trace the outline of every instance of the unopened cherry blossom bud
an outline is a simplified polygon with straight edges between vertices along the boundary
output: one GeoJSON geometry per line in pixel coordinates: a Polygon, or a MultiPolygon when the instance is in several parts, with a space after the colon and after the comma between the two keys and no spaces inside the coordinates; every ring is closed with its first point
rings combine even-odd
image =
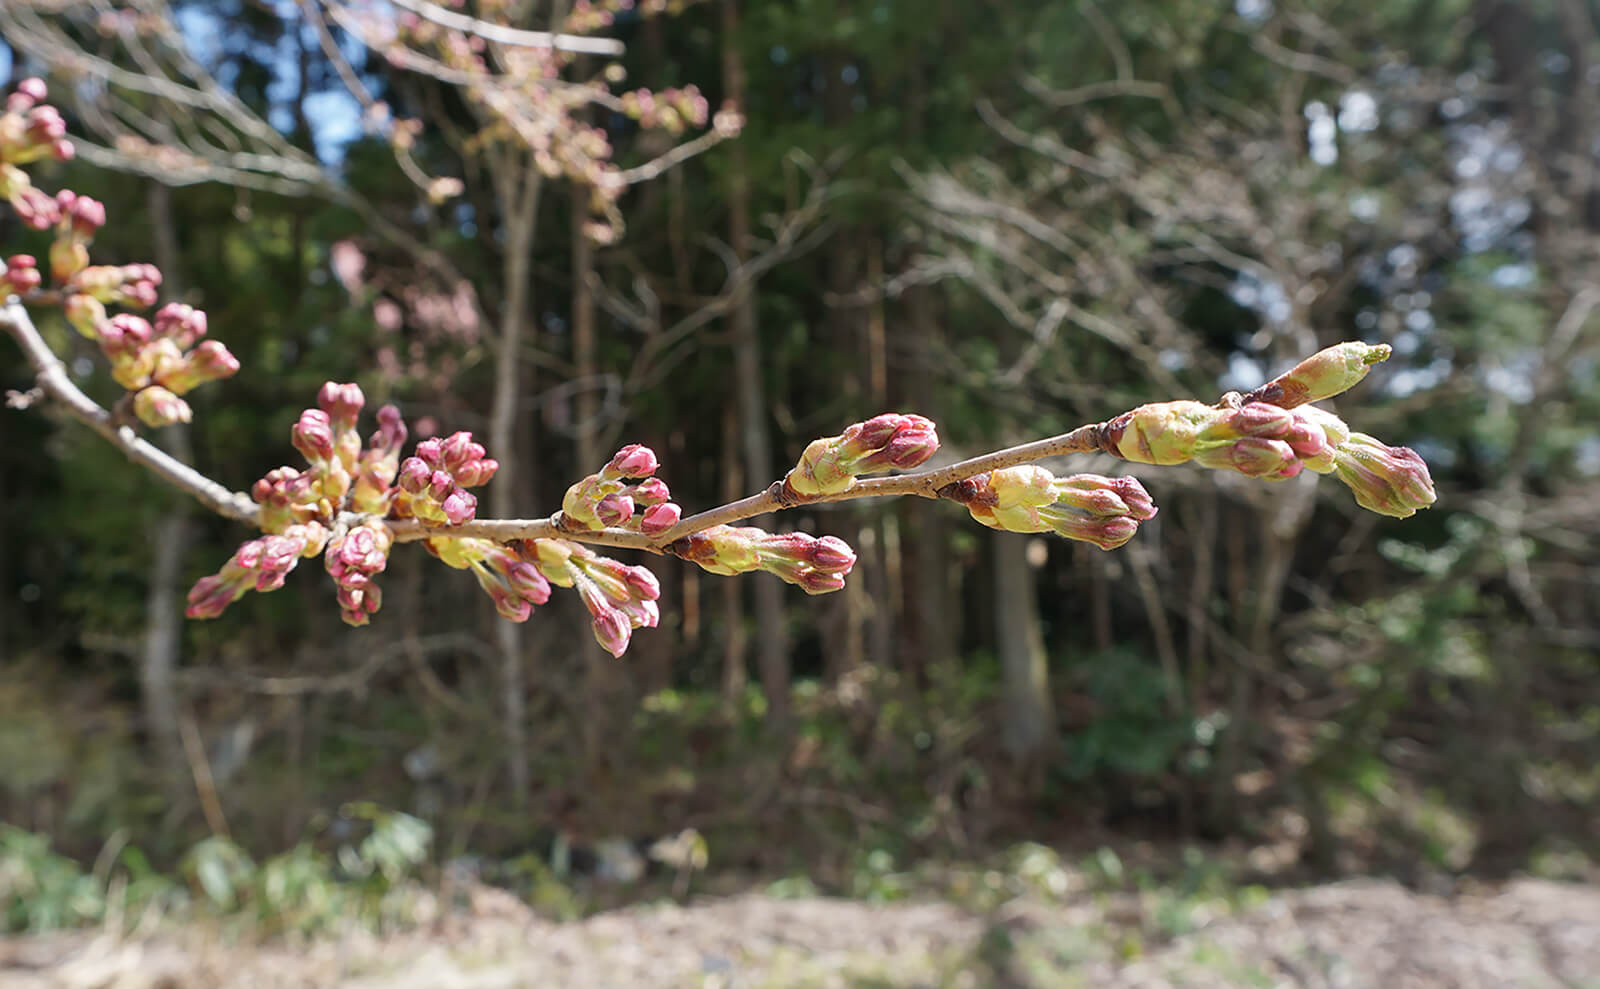
{"type": "Polygon", "coordinates": [[[462,466],[471,460],[481,458],[485,452],[482,446],[473,442],[471,432],[459,431],[441,441],[439,447],[439,465],[453,474],[462,466]]]}
{"type": "Polygon", "coordinates": [[[517,560],[508,563],[505,574],[510,589],[519,596],[535,604],[542,604],[547,602],[551,593],[551,585],[533,564],[517,560]]]}
{"type": "Polygon", "coordinates": [[[16,254],[0,263],[0,301],[13,294],[25,295],[39,288],[42,283],[42,276],[38,269],[36,260],[33,256],[25,254],[16,254]]]}
{"type": "Polygon", "coordinates": [[[441,507],[448,522],[453,525],[460,525],[474,518],[477,505],[477,498],[469,492],[457,488],[441,502],[441,507]]]}
{"type": "Polygon", "coordinates": [[[607,609],[594,613],[592,627],[596,641],[612,655],[620,659],[630,643],[632,626],[631,620],[618,609],[607,609]]]}
{"type": "Polygon", "coordinates": [[[421,495],[427,489],[432,473],[427,464],[420,457],[410,457],[402,462],[397,479],[397,484],[407,493],[413,495],[421,495]]]}
{"type": "Polygon", "coordinates": [[[1289,409],[1335,396],[1349,389],[1365,378],[1372,366],[1388,359],[1393,349],[1387,344],[1372,345],[1360,342],[1344,342],[1322,350],[1298,364],[1289,371],[1251,392],[1250,399],[1289,409]]]}
{"type": "Polygon", "coordinates": [[[384,456],[397,456],[408,434],[408,429],[398,408],[390,403],[379,408],[377,416],[380,427],[369,437],[369,449],[384,456]]]}
{"type": "Polygon", "coordinates": [[[1216,418],[1218,409],[1196,401],[1173,401],[1144,405],[1114,418],[1106,424],[1104,445],[1108,451],[1132,462],[1156,465],[1170,465],[1182,463],[1192,458],[1195,444],[1202,429],[1216,418]]]}
{"type": "Polygon", "coordinates": [[[330,416],[332,427],[337,434],[354,429],[365,401],[363,393],[358,384],[350,383],[343,384],[331,382],[324,383],[318,394],[318,406],[330,416]]]}
{"type": "Polygon", "coordinates": [[[855,485],[857,474],[877,472],[891,468],[911,468],[924,462],[939,448],[934,424],[919,415],[884,414],[851,426],[839,435],[816,440],[807,446],[798,464],[786,476],[786,485],[793,494],[812,498],[842,493],[855,485]]]}
{"type": "Polygon", "coordinates": [[[847,574],[852,570],[856,560],[856,556],[851,547],[841,539],[832,535],[822,537],[816,541],[811,550],[808,559],[812,566],[819,571],[832,574],[847,574]]]}
{"type": "Polygon", "coordinates": [[[156,313],[153,321],[156,332],[161,335],[173,338],[180,347],[187,348],[193,345],[195,341],[205,336],[208,328],[206,313],[186,304],[174,302],[164,306],[156,313]]]}
{"type": "MultiPolygon", "coordinates": [[[[120,314],[98,324],[96,328],[101,349],[120,371],[124,367],[131,367],[139,362],[151,341],[151,330],[149,324],[140,317],[129,314],[120,314]]],[[[128,388],[138,388],[142,382],[119,374],[119,383],[128,388]]],[[[130,373],[141,377],[149,370],[146,366],[130,373]]]]}
{"type": "Polygon", "coordinates": [[[1039,510],[1041,517],[1049,523],[1049,529],[1066,538],[1090,543],[1108,551],[1122,546],[1136,534],[1139,521],[1129,516],[1098,516],[1061,506],[1049,506],[1039,510]]]}
{"type": "Polygon", "coordinates": [[[1391,447],[1364,433],[1352,432],[1348,440],[1337,447],[1334,453],[1336,475],[1349,487],[1362,507],[1379,514],[1397,518],[1406,518],[1433,504],[1437,497],[1427,465],[1415,451],[1405,447],[1391,447]]]}
{"type": "Polygon", "coordinates": [[[648,507],[665,503],[670,500],[671,494],[667,484],[659,478],[652,477],[631,488],[631,496],[637,505],[648,507]]]}
{"type": "Polygon", "coordinates": [[[108,320],[105,308],[100,301],[87,294],[69,294],[64,304],[65,315],[70,323],[82,335],[90,339],[96,339],[100,336],[99,327],[108,320]]]}
{"type": "Polygon", "coordinates": [[[306,409],[291,430],[291,444],[313,465],[323,465],[334,457],[334,441],[331,420],[328,413],[320,409],[306,409]]]}
{"type": "Polygon", "coordinates": [[[1272,480],[1283,480],[1298,475],[1304,466],[1287,442],[1259,437],[1244,437],[1229,443],[1202,450],[1194,457],[1196,463],[1209,468],[1234,470],[1248,477],[1272,480]]]}
{"type": "MultiPolygon", "coordinates": [[[[184,394],[201,384],[230,377],[238,371],[239,363],[220,341],[207,340],[176,362],[175,366],[168,368],[158,366],[152,372],[153,377],[178,394],[184,394]]],[[[168,338],[160,342],[167,345],[175,352],[178,345],[168,338]]]]}
{"type": "Polygon", "coordinates": [[[634,503],[630,497],[620,494],[610,494],[601,499],[595,507],[595,516],[605,527],[617,527],[625,524],[633,517],[634,503]]]}
{"type": "Polygon", "coordinates": [[[474,487],[483,485],[493,478],[499,467],[498,461],[492,458],[485,457],[470,462],[457,471],[456,475],[457,481],[462,487],[474,487]]]}
{"type": "Polygon", "coordinates": [[[80,272],[89,266],[90,256],[87,246],[81,241],[67,238],[57,238],[49,247],[48,252],[52,278],[59,284],[65,284],[71,280],[80,272]]]}
{"type": "Polygon", "coordinates": [[[60,208],[56,199],[33,185],[27,173],[15,165],[0,158],[0,197],[9,201],[21,221],[31,229],[42,231],[54,226],[60,218],[60,208]]]}
{"type": "Polygon", "coordinates": [[[133,405],[135,414],[141,421],[153,427],[161,427],[181,422],[186,423],[192,420],[192,410],[185,401],[164,387],[152,385],[135,392],[133,405]]]}
{"type": "Polygon", "coordinates": [[[107,219],[104,204],[90,197],[78,195],[69,190],[62,190],[56,195],[63,233],[84,241],[90,241],[105,224],[107,219]]]}
{"type": "Polygon", "coordinates": [[[629,444],[617,452],[606,467],[604,473],[616,478],[644,478],[654,473],[659,467],[658,459],[651,449],[640,444],[629,444]]]}
{"type": "Polygon", "coordinates": [[[438,468],[443,466],[442,449],[442,440],[438,437],[430,437],[416,444],[415,455],[431,468],[438,468]]]}
{"type": "Polygon", "coordinates": [[[681,507],[671,502],[663,504],[654,505],[646,509],[641,519],[640,528],[643,533],[650,536],[657,536],[669,530],[681,520],[681,507]]]}

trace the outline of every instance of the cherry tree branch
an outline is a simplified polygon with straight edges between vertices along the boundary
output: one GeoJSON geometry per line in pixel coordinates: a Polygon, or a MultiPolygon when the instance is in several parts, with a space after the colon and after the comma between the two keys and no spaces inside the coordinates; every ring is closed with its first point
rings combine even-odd
{"type": "MultiPolygon", "coordinates": [[[[486,519],[449,527],[433,526],[414,519],[385,521],[397,542],[413,542],[436,537],[471,537],[498,540],[552,538],[663,554],[675,541],[713,527],[805,505],[879,497],[913,496],[942,499],[949,485],[984,472],[1066,454],[1091,452],[1100,449],[1103,423],[1080,426],[1067,433],[999,450],[941,467],[886,477],[863,479],[845,491],[812,497],[798,496],[780,479],[757,494],[689,516],[657,537],[619,528],[588,530],[569,527],[559,512],[547,519],[486,519]]],[[[236,492],[183,463],[143,439],[74,384],[64,366],[39,333],[20,299],[12,298],[0,312],[0,327],[17,340],[36,375],[38,395],[12,397],[11,405],[24,408],[41,396],[56,400],[74,418],[88,426],[170,486],[183,491],[219,515],[260,527],[259,508],[246,493],[236,492]]],[[[349,525],[362,521],[358,513],[345,513],[339,521],[349,525]]]]}
{"type": "Polygon", "coordinates": [[[130,460],[146,468],[168,484],[188,494],[210,510],[227,518],[255,525],[259,523],[259,508],[246,493],[232,491],[138,436],[132,428],[98,404],[73,383],[63,363],[45,343],[20,300],[12,296],[0,310],[0,327],[16,339],[34,372],[38,393],[11,393],[7,398],[8,407],[26,408],[41,394],[58,402],[74,418],[82,422],[125,453],[130,460]]]}

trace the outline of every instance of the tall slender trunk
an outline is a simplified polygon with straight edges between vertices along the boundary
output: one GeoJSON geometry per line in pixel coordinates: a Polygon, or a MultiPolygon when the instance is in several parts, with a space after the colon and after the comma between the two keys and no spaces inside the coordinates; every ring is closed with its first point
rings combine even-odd
{"type": "MultiPolygon", "coordinates": [[[[574,186],[571,207],[572,277],[572,338],[574,373],[576,377],[574,447],[577,476],[598,469],[606,459],[600,445],[598,392],[591,386],[598,378],[596,308],[591,280],[594,269],[594,244],[584,231],[587,215],[582,186],[574,186]]],[[[583,670],[584,717],[580,728],[586,765],[592,774],[602,765],[610,765],[627,720],[619,716],[619,695],[625,685],[614,658],[603,651],[591,636],[582,635],[577,651],[583,670]]]]}
{"type": "MultiPolygon", "coordinates": [[[[183,562],[190,529],[187,499],[168,492],[167,505],[150,533],[154,542],[145,607],[145,628],[140,653],[142,715],[162,779],[177,780],[184,764],[179,727],[179,706],[175,678],[181,655],[183,617],[180,590],[183,562]]],[[[153,252],[171,297],[182,296],[182,283],[177,233],[173,214],[170,188],[159,182],[150,183],[148,199],[153,235],[153,252]]],[[[188,426],[179,423],[158,433],[157,442],[175,458],[188,464],[193,459],[188,426]]]]}
{"type": "MultiPolygon", "coordinates": [[[[516,517],[522,501],[517,423],[522,390],[521,359],[532,304],[531,267],[542,178],[528,155],[507,153],[496,172],[497,195],[505,222],[505,251],[502,265],[504,296],[498,335],[493,399],[488,431],[489,448],[500,464],[491,493],[491,509],[498,518],[516,517]]],[[[524,673],[524,643],[521,625],[497,618],[495,640],[500,663],[503,730],[506,747],[506,765],[513,809],[525,806],[531,781],[526,745],[526,687],[524,673]]]]}
{"type": "MultiPolygon", "coordinates": [[[[765,391],[760,338],[757,331],[755,285],[740,281],[731,311],[741,443],[745,472],[750,485],[764,484],[773,476],[771,443],[768,431],[768,403],[765,391]]],[[[789,637],[783,613],[782,589],[774,580],[753,581],[758,628],[758,663],[770,724],[780,727],[788,724],[790,709],[790,678],[789,637]]],[[[731,143],[728,177],[729,235],[737,264],[746,265],[750,250],[750,194],[748,170],[742,142],[731,143]]],[[[725,94],[737,105],[744,106],[746,84],[739,30],[740,9],[738,0],[724,0],[722,7],[722,67],[725,94]]]]}
{"type": "Polygon", "coordinates": [[[1040,623],[1034,573],[1026,557],[1026,539],[1007,533],[996,533],[992,536],[995,565],[994,600],[997,646],[1002,669],[1003,695],[1001,742],[1008,753],[1020,761],[1032,763],[1044,755],[1055,736],[1055,718],[1049,684],[1047,658],[1040,623]]]}

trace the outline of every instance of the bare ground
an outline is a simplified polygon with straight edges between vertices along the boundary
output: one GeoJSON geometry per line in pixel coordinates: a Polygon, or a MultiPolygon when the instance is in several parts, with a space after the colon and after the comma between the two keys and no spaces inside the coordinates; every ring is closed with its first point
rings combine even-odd
{"type": "Polygon", "coordinates": [[[1159,915],[1163,905],[1138,896],[1084,894],[1058,904],[1016,899],[992,914],[976,914],[945,903],[872,905],[823,898],[781,899],[752,894],[689,904],[633,907],[566,924],[539,919],[503,893],[481,889],[472,911],[412,933],[379,938],[356,935],[299,945],[247,943],[192,929],[131,938],[88,932],[0,940],[0,987],[7,989],[199,989],[205,987],[336,987],[351,989],[506,989],[513,987],[883,987],[1303,987],[1395,989],[1503,987],[1600,989],[1600,887],[1527,880],[1472,888],[1448,897],[1420,894],[1383,880],[1358,880],[1272,894],[1248,910],[1188,909],[1179,922],[1159,915]]]}

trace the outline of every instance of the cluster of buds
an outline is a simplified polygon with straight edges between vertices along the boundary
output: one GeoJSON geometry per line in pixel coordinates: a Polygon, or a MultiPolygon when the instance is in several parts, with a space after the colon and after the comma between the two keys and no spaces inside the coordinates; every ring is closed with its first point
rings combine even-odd
{"type": "Polygon", "coordinates": [[[486,456],[485,448],[474,441],[469,432],[457,432],[444,439],[431,438],[418,444],[415,455],[406,459],[399,467],[399,480],[401,512],[429,523],[456,525],[469,521],[476,515],[477,498],[466,489],[482,485],[492,478],[498,468],[498,462],[486,456]]]}
{"type": "Polygon", "coordinates": [[[1168,465],[1191,461],[1210,468],[1232,470],[1253,478],[1279,480],[1294,477],[1307,468],[1322,474],[1335,473],[1354,493],[1361,507],[1402,519],[1433,503],[1436,496],[1426,464],[1411,449],[1390,447],[1365,434],[1353,433],[1336,415],[1306,403],[1339,394],[1364,378],[1371,366],[1389,357],[1389,347],[1347,342],[1324,350],[1247,396],[1214,406],[1188,400],[1149,404],[1112,419],[1102,428],[1101,445],[1106,451],[1136,463],[1168,465]]]}
{"type": "Polygon", "coordinates": [[[562,501],[562,524],[571,531],[580,530],[596,531],[605,528],[622,528],[656,537],[672,528],[681,519],[681,507],[671,501],[670,490],[664,481],[653,476],[659,467],[657,457],[650,448],[637,444],[631,444],[620,449],[602,469],[569,487],[562,501]]]}
{"type": "Polygon", "coordinates": [[[839,435],[815,440],[806,447],[798,464],[785,477],[786,492],[800,500],[844,493],[855,485],[857,476],[885,471],[892,468],[909,469],[923,464],[937,451],[939,443],[934,422],[917,415],[889,413],[852,425],[839,435]]]}
{"type": "Polygon", "coordinates": [[[42,102],[46,96],[46,87],[40,79],[30,78],[21,82],[7,98],[0,116],[0,198],[9,201],[24,224],[35,230],[45,230],[58,222],[62,214],[56,199],[33,186],[29,177],[21,166],[47,158],[62,161],[70,160],[74,154],[73,146],[66,138],[66,123],[55,108],[42,102]]]}
{"type": "MultiPolygon", "coordinates": [[[[114,380],[132,393],[135,414],[148,425],[159,426],[191,420],[191,409],[181,397],[205,382],[228,378],[239,370],[239,363],[223,344],[214,340],[195,341],[206,332],[205,314],[185,305],[173,302],[157,312],[154,324],[140,316],[126,313],[91,321],[95,338],[108,358],[114,380]]],[[[80,300],[87,300],[99,309],[99,303],[87,295],[75,295],[68,298],[67,313],[76,325],[80,300]]]]}
{"type": "Polygon", "coordinates": [[[74,154],[73,145],[66,139],[66,123],[56,108],[44,103],[47,93],[46,85],[38,77],[22,80],[6,100],[0,118],[0,163],[20,165],[47,158],[62,161],[70,160],[74,154]]]}
{"type": "Polygon", "coordinates": [[[1436,495],[1427,465],[1416,452],[1406,447],[1391,447],[1367,434],[1350,430],[1342,420],[1323,409],[1308,406],[1295,410],[1307,416],[1323,430],[1331,448],[1330,457],[1307,465],[1321,474],[1332,473],[1350,489],[1361,508],[1390,517],[1406,518],[1434,503],[1436,495]]]}
{"type": "Polygon", "coordinates": [[[628,565],[597,554],[581,544],[559,539],[524,540],[522,552],[552,584],[576,589],[592,617],[592,631],[598,643],[615,657],[620,657],[628,647],[633,629],[658,626],[660,617],[659,606],[660,586],[654,574],[645,567],[628,565]]]}
{"type": "Polygon", "coordinates": [[[541,605],[548,601],[551,591],[550,583],[536,565],[516,550],[487,539],[475,538],[435,537],[423,543],[429,553],[455,569],[471,570],[483,590],[491,597],[499,614],[506,619],[516,622],[524,622],[532,615],[534,605],[541,605]]]}
{"type": "Polygon", "coordinates": [[[338,588],[337,597],[343,620],[351,626],[365,626],[381,604],[381,592],[371,579],[386,568],[388,552],[393,542],[393,537],[388,527],[379,520],[369,520],[335,536],[328,542],[324,556],[325,569],[338,588]]]}
{"type": "MultiPolygon", "coordinates": [[[[342,616],[349,625],[365,625],[382,601],[372,578],[385,569],[394,536],[381,520],[396,500],[394,480],[407,430],[398,410],[388,405],[378,411],[379,426],[364,449],[356,425],[366,400],[358,385],[328,382],[319,391],[317,408],[303,411],[291,431],[291,444],[308,460],[305,472],[288,466],[273,469],[251,487],[265,538],[284,537],[299,541],[295,559],[324,553],[325,568],[337,585],[342,616]],[[352,510],[372,517],[344,530],[339,514],[352,510]]],[[[248,590],[275,590],[293,564],[272,571],[276,580],[244,579],[251,572],[269,573],[259,562],[263,553],[247,542],[218,574],[203,579],[190,591],[190,617],[213,617],[248,590]]],[[[285,545],[270,543],[280,551],[265,555],[270,562],[285,559],[285,545]]],[[[187,333],[203,332],[203,321],[198,328],[190,322],[187,333]]],[[[173,321],[181,322],[182,312],[173,312],[173,321]]]]}
{"type": "Polygon", "coordinates": [[[214,618],[220,616],[228,606],[249,591],[267,592],[281,587],[288,573],[295,568],[300,559],[313,557],[324,549],[329,531],[318,521],[286,526],[281,532],[271,533],[243,543],[217,574],[202,578],[188,591],[186,615],[192,618],[214,618]]]}
{"type": "Polygon", "coordinates": [[[704,127],[709,117],[709,103],[697,87],[691,85],[678,89],[668,89],[656,92],[643,88],[621,94],[621,105],[624,113],[645,127],[658,128],[673,136],[680,136],[689,126],[704,127]]]}
{"type": "MultiPolygon", "coordinates": [[[[65,161],[74,153],[58,110],[42,103],[47,93],[41,80],[27,79],[7,99],[0,120],[0,197],[9,201],[24,224],[40,231],[55,227],[47,261],[68,321],[84,336],[98,343],[111,361],[113,378],[132,393],[132,410],[141,421],[157,427],[190,420],[193,412],[182,396],[202,383],[233,375],[239,363],[219,341],[195,342],[206,334],[205,314],[176,303],[158,312],[153,323],[129,314],[107,317],[108,304],[145,309],[155,304],[162,275],[152,264],[91,266],[89,246],[108,218],[102,202],[64,189],[53,197],[34,187],[21,166],[47,157],[65,161]]],[[[41,288],[44,279],[34,256],[16,254],[0,265],[0,300],[14,293],[26,297],[41,288]]]]}
{"type": "Polygon", "coordinates": [[[848,544],[833,536],[815,537],[799,532],[771,533],[759,528],[719,525],[677,540],[667,547],[668,551],[715,574],[730,575],[759,571],[771,573],[813,595],[839,590],[856,562],[855,554],[848,544]]]}
{"type": "Polygon", "coordinates": [[[1054,532],[1066,538],[1095,544],[1105,551],[1120,547],[1133,537],[1140,522],[1153,518],[1158,512],[1145,488],[1136,478],[1081,474],[1058,478],[1043,467],[1024,465],[977,474],[946,489],[947,496],[965,505],[974,519],[990,528],[1021,533],[1054,532]]]}

